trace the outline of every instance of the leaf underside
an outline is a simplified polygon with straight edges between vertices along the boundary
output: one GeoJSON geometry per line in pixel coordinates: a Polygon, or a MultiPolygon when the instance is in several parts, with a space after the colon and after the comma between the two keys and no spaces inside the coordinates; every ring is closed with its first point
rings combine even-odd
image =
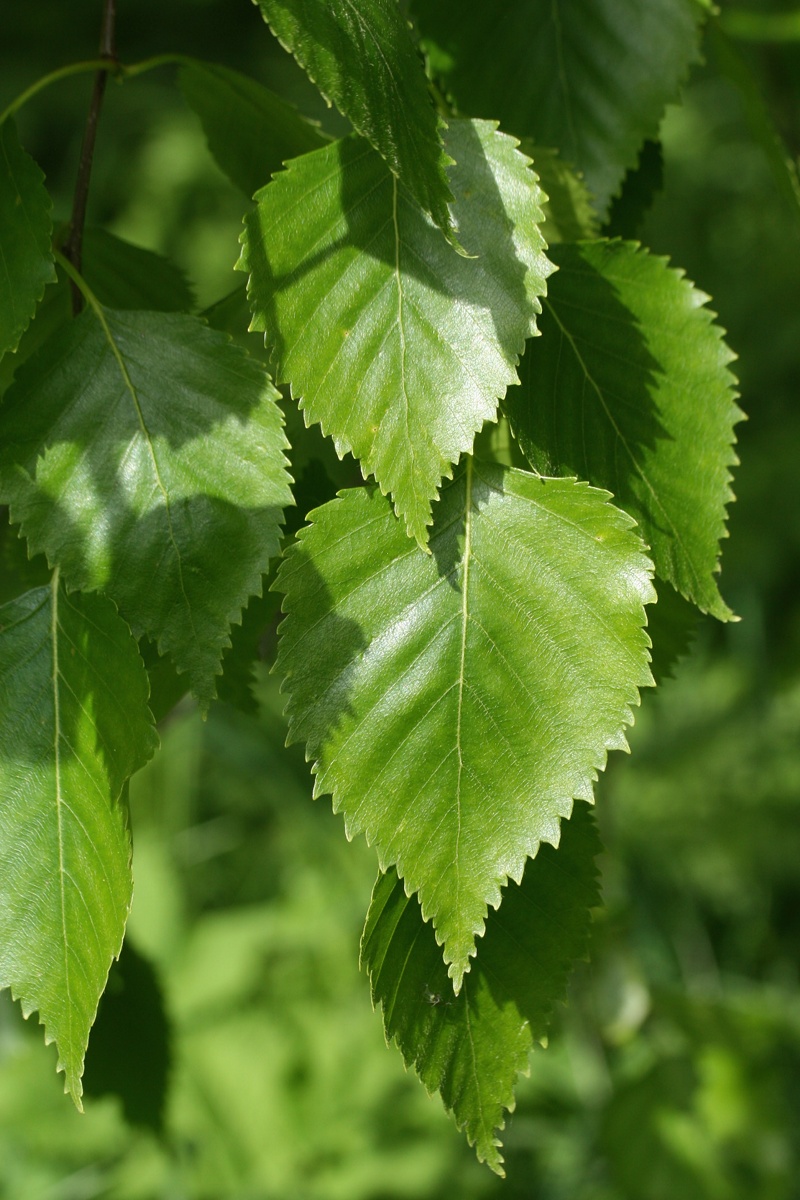
{"type": "Polygon", "coordinates": [[[522,386],[510,390],[504,404],[521,447],[535,469],[545,474],[576,475],[612,492],[617,503],[635,518],[651,551],[657,573],[700,608],[723,620],[733,615],[719,594],[716,577],[728,503],[732,500],[730,468],[736,461],[733,427],[742,415],[735,402],[735,379],[728,367],[734,357],[705,304],[707,298],[664,261],[629,243],[600,241],[553,247],[552,256],[560,270],[553,276],[540,323],[543,336],[531,345],[520,367],[522,386]]]}
{"type": "Polygon", "coordinates": [[[146,632],[188,677],[193,691],[204,705],[214,696],[214,680],[231,628],[250,596],[261,592],[261,579],[278,547],[282,509],[291,502],[278,397],[261,367],[197,319],[181,315],[104,311],[101,319],[89,309],[53,337],[20,371],[0,410],[0,493],[28,540],[31,553],[44,550],[51,564],[59,564],[69,585],[85,591],[103,590],[114,600],[138,636],[146,632]]]}
{"type": "Polygon", "coordinates": [[[130,847],[125,806],[121,798],[124,781],[154,753],[157,740],[147,707],[147,679],[134,639],[109,600],[102,597],[69,595],[55,584],[33,590],[0,608],[0,987],[9,987],[27,1015],[37,1009],[48,1041],[56,1042],[66,1088],[80,1108],[82,1066],[89,1033],[112,959],[119,954],[131,898],[130,847]]]}
{"type": "Polygon", "coordinates": [[[497,401],[517,379],[516,367],[526,339],[534,333],[550,267],[539,228],[541,193],[527,158],[489,122],[453,121],[446,141],[457,163],[452,176],[462,240],[474,259],[456,255],[364,140],[349,138],[294,162],[256,197],[258,208],[246,218],[240,269],[250,271],[248,291],[253,313],[251,328],[263,331],[280,382],[290,383],[308,424],[319,422],[341,455],[350,450],[391,496],[411,535],[425,544],[433,499],[443,476],[470,446],[483,423],[496,417],[497,401]]]}
{"type": "Polygon", "coordinates": [[[435,223],[451,240],[456,235],[448,205],[452,198],[446,174],[448,157],[442,144],[439,119],[434,108],[420,56],[413,41],[407,21],[394,0],[325,0],[254,0],[282,45],[293,54],[327,101],[334,102],[356,131],[368,140],[435,223]]]}
{"type": "Polygon", "coordinates": [[[395,864],[409,892],[418,892],[425,920],[432,919],[457,991],[490,906],[498,906],[507,877],[517,880],[541,841],[558,843],[560,819],[571,812],[573,798],[591,799],[593,783],[611,748],[622,748],[640,687],[650,683],[643,605],[653,599],[649,563],[629,518],[607,502],[607,495],[573,480],[547,480],[497,465],[469,461],[442,490],[428,556],[410,541],[378,490],[355,489],[317,510],[280,567],[276,586],[287,595],[277,669],[285,675],[291,740],[304,740],[316,776],[315,794],[332,792],[335,809],[344,812],[348,837],[362,831],[377,848],[382,871],[395,864]]]}
{"type": "Polygon", "coordinates": [[[16,349],[20,338],[27,327],[47,284],[55,279],[51,241],[51,202],[44,185],[44,176],[37,165],[20,144],[13,120],[7,119],[0,127],[0,356],[16,349]]]}
{"type": "Polygon", "coordinates": [[[529,1054],[546,1034],[554,1005],[565,998],[566,983],[573,961],[585,954],[590,926],[590,909],[599,903],[594,859],[600,848],[590,808],[578,803],[570,820],[562,823],[560,847],[543,846],[526,867],[521,884],[508,884],[500,909],[489,918],[476,961],[458,997],[454,997],[431,927],[423,921],[417,898],[407,896],[394,868],[377,879],[362,939],[362,963],[370,975],[373,1003],[382,1007],[387,1040],[395,1040],[408,1066],[413,1065],[430,1093],[437,1090],[482,1160],[503,1176],[498,1130],[504,1126],[504,1110],[513,1109],[516,1078],[528,1068],[529,1054]]]}
{"type": "Polygon", "coordinates": [[[691,64],[699,60],[699,6],[692,0],[510,0],[502,4],[463,4],[458,0],[413,0],[433,70],[455,96],[461,112],[495,118],[510,132],[559,149],[564,158],[583,172],[600,214],[604,215],[627,170],[635,165],[641,143],[656,133],[666,104],[674,100],[691,64]]]}

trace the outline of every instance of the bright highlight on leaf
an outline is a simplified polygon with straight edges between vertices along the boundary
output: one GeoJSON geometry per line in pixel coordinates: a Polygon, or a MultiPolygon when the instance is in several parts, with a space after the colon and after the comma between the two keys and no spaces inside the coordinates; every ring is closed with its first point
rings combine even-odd
{"type": "Polygon", "coordinates": [[[425,544],[433,499],[441,481],[461,454],[471,449],[476,430],[496,416],[497,401],[517,379],[516,367],[526,339],[536,332],[536,318],[550,271],[539,227],[542,195],[528,161],[490,122],[453,121],[446,143],[457,163],[451,175],[462,241],[475,258],[456,256],[378,156],[360,139],[347,139],[294,162],[257,196],[258,208],[246,218],[240,269],[250,271],[251,328],[264,331],[280,381],[290,383],[309,423],[318,422],[333,438],[340,456],[350,450],[391,496],[411,535],[425,544]]]}
{"type": "Polygon", "coordinates": [[[51,241],[51,202],[43,184],[44,177],[38,166],[20,145],[14,122],[10,118],[0,125],[0,356],[16,349],[22,334],[26,329],[47,284],[55,279],[51,241]]]}
{"type": "Polygon", "coordinates": [[[500,909],[489,918],[476,961],[458,997],[454,997],[431,927],[423,922],[417,898],[407,897],[394,869],[377,879],[362,939],[362,963],[370,975],[373,1003],[382,1007],[387,1039],[396,1041],[408,1066],[413,1065],[430,1093],[437,1090],[483,1162],[504,1176],[496,1131],[504,1126],[505,1110],[513,1109],[517,1075],[527,1071],[530,1053],[546,1034],[554,1004],[564,999],[566,983],[573,960],[585,954],[590,924],[590,909],[599,902],[594,859],[600,847],[590,809],[578,803],[569,822],[562,822],[559,848],[544,846],[527,865],[521,885],[509,884],[500,909]]]}
{"type": "Polygon", "coordinates": [[[268,182],[272,174],[280,170],[285,161],[323,146],[328,140],[314,124],[302,117],[297,110],[255,80],[227,67],[195,61],[183,66],[180,72],[180,86],[185,98],[201,120],[210,151],[223,171],[249,197],[268,182]]]}
{"type": "Polygon", "coordinates": [[[27,1015],[37,1010],[48,1041],[56,1041],[65,1087],[80,1108],[82,1066],[88,1038],[112,959],[119,954],[131,899],[130,846],[122,789],[127,778],[150,758],[158,743],[147,706],[148,681],[134,639],[110,602],[102,597],[67,595],[54,578],[52,586],[35,589],[0,608],[0,987],[9,987],[27,1015]]]}
{"type": "Polygon", "coordinates": [[[419,204],[451,240],[456,232],[448,206],[452,197],[446,174],[448,159],[441,141],[441,122],[434,109],[421,58],[414,43],[407,22],[394,0],[254,0],[282,45],[295,56],[329,104],[333,102],[358,133],[367,138],[419,204]]]}
{"type": "Polygon", "coordinates": [[[0,493],[28,540],[32,553],[43,550],[52,564],[60,565],[69,585],[85,591],[103,590],[115,601],[137,635],[147,633],[188,675],[192,689],[204,705],[211,700],[222,653],[249,597],[261,592],[261,578],[277,549],[283,510],[292,500],[283,452],[286,445],[275,391],[260,365],[197,319],[180,315],[102,310],[88,310],[53,337],[19,373],[0,410],[0,493]]]}
{"type": "Polygon", "coordinates": [[[607,489],[636,520],[652,554],[657,573],[700,608],[725,621],[732,615],[719,593],[716,581],[721,538],[725,536],[726,505],[732,500],[730,468],[736,461],[733,428],[743,416],[735,403],[735,379],[728,367],[734,357],[704,302],[708,299],[665,262],[630,243],[599,241],[553,247],[552,255],[559,268],[552,281],[541,322],[543,337],[530,347],[519,369],[524,385],[509,391],[505,404],[519,442],[534,467],[545,474],[577,475],[607,489]]]}
{"type": "Polygon", "coordinates": [[[544,840],[557,845],[560,818],[570,816],[573,798],[591,799],[593,783],[611,748],[623,748],[639,688],[650,683],[643,605],[654,599],[648,563],[630,518],[608,503],[607,495],[575,480],[550,480],[470,459],[441,493],[428,556],[410,541],[378,490],[355,489],[317,510],[280,568],[276,586],[287,595],[277,668],[285,675],[291,740],[303,740],[314,766],[316,794],[332,792],[334,808],[344,812],[349,837],[362,831],[377,848],[382,871],[395,864],[409,892],[418,892],[424,918],[432,921],[456,990],[460,987],[490,906],[498,906],[507,876],[519,882],[526,862],[544,840]]]}
{"type": "Polygon", "coordinates": [[[691,64],[699,59],[699,5],[693,0],[507,0],[503,4],[465,4],[458,0],[412,0],[426,47],[430,52],[433,71],[456,96],[461,112],[498,119],[507,131],[559,149],[563,158],[583,172],[600,213],[604,215],[627,170],[635,165],[642,141],[656,134],[665,106],[674,100],[691,64]]]}

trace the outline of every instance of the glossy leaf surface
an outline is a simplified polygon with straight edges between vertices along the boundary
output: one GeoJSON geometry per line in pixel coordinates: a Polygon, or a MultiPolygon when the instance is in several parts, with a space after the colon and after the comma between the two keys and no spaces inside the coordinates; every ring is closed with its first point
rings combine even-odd
{"type": "Polygon", "coordinates": [[[546,1034],[554,1004],[564,999],[567,978],[574,959],[585,954],[590,924],[590,909],[599,902],[594,859],[600,848],[591,813],[585,804],[577,804],[570,820],[562,823],[559,849],[544,845],[526,867],[521,884],[508,884],[500,910],[490,915],[476,961],[458,997],[454,997],[431,926],[423,922],[417,897],[408,897],[394,869],[377,879],[362,939],[362,962],[370,976],[373,1004],[382,1008],[387,1040],[395,1040],[407,1065],[414,1067],[430,1093],[437,1090],[481,1159],[502,1176],[502,1159],[497,1131],[503,1127],[506,1109],[513,1109],[517,1075],[527,1070],[530,1053],[546,1034]]]}
{"type": "Polygon", "coordinates": [[[445,168],[448,160],[441,142],[440,121],[434,109],[422,63],[407,22],[395,0],[256,0],[258,7],[283,46],[293,54],[328,102],[333,102],[361,135],[368,139],[419,204],[449,237],[454,234],[448,203],[452,199],[445,168]]]}
{"type": "Polygon", "coordinates": [[[574,480],[549,480],[471,459],[442,490],[428,556],[410,542],[379,491],[355,489],[317,510],[279,570],[277,586],[286,596],[277,669],[285,675],[291,740],[303,740],[314,766],[316,794],[332,792],[335,810],[343,810],[349,837],[362,831],[377,848],[382,870],[394,864],[410,892],[418,892],[425,920],[432,920],[456,989],[460,986],[490,906],[498,906],[507,876],[517,880],[542,841],[558,844],[560,818],[570,815],[573,798],[591,799],[593,782],[612,748],[622,748],[640,687],[650,682],[643,604],[653,599],[649,563],[629,518],[609,504],[606,495],[574,480]]]}
{"type": "Polygon", "coordinates": [[[0,410],[0,491],[34,552],[44,550],[52,564],[60,565],[70,586],[110,594],[137,634],[148,633],[188,676],[193,691],[204,704],[211,700],[222,651],[248,597],[261,592],[261,577],[277,550],[282,509],[292,501],[283,453],[285,442],[276,394],[261,366],[197,319],[171,314],[128,313],[89,309],[57,334],[19,373],[0,410]]]}
{"type": "Polygon", "coordinates": [[[51,241],[51,202],[44,185],[44,176],[34,161],[21,146],[13,120],[8,119],[0,125],[0,355],[16,348],[43,294],[46,284],[55,278],[51,241]]]}
{"type": "Polygon", "coordinates": [[[657,572],[702,609],[723,620],[731,616],[716,584],[721,537],[725,536],[725,509],[731,499],[730,468],[735,462],[733,427],[742,416],[735,403],[735,379],[728,368],[733,356],[704,302],[708,299],[665,262],[629,243],[599,241],[552,248],[559,270],[553,278],[541,323],[543,338],[531,345],[520,369],[523,386],[510,391],[505,404],[519,441],[533,466],[544,474],[577,475],[611,491],[617,502],[636,519],[652,554],[657,572]]]}
{"type": "Polygon", "coordinates": [[[534,333],[550,268],[539,227],[541,194],[535,176],[514,142],[486,122],[453,121],[446,143],[458,163],[451,173],[461,237],[474,259],[457,256],[364,140],[347,139],[295,162],[257,196],[258,209],[246,218],[240,269],[248,270],[253,329],[263,330],[280,382],[289,382],[309,424],[317,421],[333,437],[340,456],[350,450],[391,496],[411,535],[424,544],[436,489],[485,421],[495,419],[498,399],[517,378],[516,366],[526,338],[534,333]]]}
{"type": "Polygon", "coordinates": [[[313,123],[303,118],[295,108],[253,79],[227,67],[197,61],[181,67],[180,86],[187,101],[199,117],[211,152],[221,168],[248,197],[269,181],[271,175],[280,170],[285,161],[323,146],[329,140],[313,123]]]}
{"type": "Polygon", "coordinates": [[[121,797],[124,781],[150,757],[158,743],[147,706],[147,678],[134,640],[112,604],[103,597],[68,595],[55,583],[33,590],[0,608],[0,987],[10,987],[26,1015],[37,1010],[48,1041],[56,1041],[65,1087],[80,1108],[82,1066],[89,1033],[112,960],[119,953],[131,898],[130,845],[125,807],[121,797]]]}
{"type": "Polygon", "coordinates": [[[501,4],[464,4],[456,0],[414,0],[414,9],[432,59],[432,68],[456,97],[461,112],[497,119],[507,131],[559,149],[564,158],[582,171],[603,215],[627,170],[635,164],[642,141],[656,133],[666,104],[674,100],[691,63],[699,58],[698,5],[692,0],[515,0],[501,4]]]}

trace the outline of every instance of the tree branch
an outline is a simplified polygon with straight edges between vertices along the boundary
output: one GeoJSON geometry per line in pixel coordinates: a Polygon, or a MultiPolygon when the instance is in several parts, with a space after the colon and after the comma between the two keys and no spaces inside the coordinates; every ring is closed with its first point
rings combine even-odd
{"type": "MultiPolygon", "coordinates": [[[[64,247],[64,254],[80,274],[82,267],[82,242],[98,122],[103,100],[108,72],[103,68],[96,72],[83,141],[74,195],[69,231],[64,247]]],[[[99,52],[101,59],[117,65],[115,36],[116,0],[104,0],[99,52]]],[[[72,307],[74,316],[82,310],[83,298],[75,283],[71,281],[72,307]]]]}

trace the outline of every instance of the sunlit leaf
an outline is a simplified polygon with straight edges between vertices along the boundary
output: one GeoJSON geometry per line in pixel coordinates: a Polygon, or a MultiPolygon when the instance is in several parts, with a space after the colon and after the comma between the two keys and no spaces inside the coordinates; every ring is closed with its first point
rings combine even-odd
{"type": "Polygon", "coordinates": [[[250,271],[249,292],[255,329],[263,330],[280,382],[289,382],[309,424],[317,421],[332,436],[340,455],[350,450],[391,496],[411,535],[424,544],[436,489],[485,421],[495,419],[498,400],[517,379],[516,366],[526,338],[533,334],[550,267],[539,228],[541,193],[527,158],[489,122],[453,121],[446,143],[457,161],[452,177],[462,241],[475,258],[456,256],[376,153],[361,139],[347,139],[296,161],[257,196],[258,208],[246,218],[240,269],[250,271]]]}
{"type": "Polygon", "coordinates": [[[60,564],[71,587],[106,591],[138,634],[148,633],[188,676],[192,689],[204,704],[211,699],[222,652],[249,596],[261,593],[261,578],[277,549],[282,509],[292,501],[283,453],[285,442],[276,394],[261,366],[197,319],[177,315],[88,309],[59,333],[20,371],[0,410],[0,492],[34,552],[44,550],[52,564],[60,564]]]}
{"type": "Polygon", "coordinates": [[[36,589],[0,607],[0,987],[9,987],[27,1015],[37,1010],[48,1041],[55,1041],[66,1088],[80,1108],[82,1067],[89,1033],[112,960],[119,953],[131,898],[130,847],[125,806],[120,796],[126,779],[152,755],[157,742],[147,705],[147,678],[133,638],[109,601],[103,597],[67,595],[54,577],[52,585],[36,589]]]}
{"type": "Polygon", "coordinates": [[[446,173],[448,159],[441,141],[440,121],[433,106],[421,60],[407,22],[395,0],[255,0],[259,8],[283,46],[293,54],[328,102],[333,102],[351,122],[355,130],[368,139],[421,207],[450,238],[455,234],[448,206],[451,196],[446,173]]]}
{"type": "Polygon", "coordinates": [[[330,792],[351,836],[362,831],[377,848],[382,870],[395,864],[409,891],[418,892],[425,920],[432,919],[456,990],[460,985],[490,906],[498,906],[507,877],[520,881],[526,860],[545,841],[558,843],[560,818],[570,815],[573,798],[591,799],[593,783],[611,748],[622,748],[640,687],[650,682],[643,604],[653,599],[649,565],[630,519],[608,503],[607,495],[575,480],[550,480],[471,459],[442,490],[428,556],[410,542],[378,490],[354,489],[316,511],[279,569],[276,586],[286,594],[277,669],[285,675],[291,740],[305,740],[318,794],[330,792]]]}
{"type": "Polygon", "coordinates": [[[546,1034],[554,1004],[564,999],[566,982],[573,960],[585,953],[590,924],[590,909],[599,902],[594,859],[600,848],[590,810],[578,803],[569,822],[562,822],[559,849],[544,845],[526,867],[521,885],[509,884],[498,912],[491,914],[475,962],[458,997],[454,997],[431,926],[423,922],[417,897],[408,897],[394,869],[377,879],[362,939],[362,962],[370,975],[373,1003],[382,1007],[387,1039],[395,1039],[408,1066],[413,1065],[430,1092],[438,1091],[482,1160],[502,1176],[502,1159],[497,1131],[503,1128],[506,1109],[513,1109],[516,1077],[527,1069],[530,1052],[546,1034]]]}

